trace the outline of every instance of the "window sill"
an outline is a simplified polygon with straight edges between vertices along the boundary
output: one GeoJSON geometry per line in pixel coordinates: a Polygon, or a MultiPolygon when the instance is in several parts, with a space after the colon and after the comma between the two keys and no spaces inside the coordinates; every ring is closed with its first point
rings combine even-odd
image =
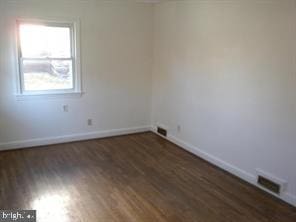
{"type": "Polygon", "coordinates": [[[82,92],[62,92],[60,93],[56,93],[38,94],[16,94],[16,99],[19,101],[25,100],[40,99],[57,99],[74,98],[81,98],[84,93],[82,92]]]}

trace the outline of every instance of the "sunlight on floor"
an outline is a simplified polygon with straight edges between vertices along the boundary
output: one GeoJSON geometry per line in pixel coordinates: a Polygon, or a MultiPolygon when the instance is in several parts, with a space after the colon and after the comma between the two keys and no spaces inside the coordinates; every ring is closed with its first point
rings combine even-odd
{"type": "Polygon", "coordinates": [[[68,208],[71,199],[69,195],[64,193],[62,194],[46,194],[36,199],[32,202],[32,209],[36,210],[37,212],[37,218],[38,222],[66,222],[71,221],[69,215],[68,208]]]}

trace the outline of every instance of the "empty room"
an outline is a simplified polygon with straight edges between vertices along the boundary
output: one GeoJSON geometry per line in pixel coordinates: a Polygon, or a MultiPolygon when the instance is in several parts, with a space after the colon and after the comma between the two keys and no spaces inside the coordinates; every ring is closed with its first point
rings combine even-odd
{"type": "Polygon", "coordinates": [[[296,0],[0,0],[0,221],[7,222],[296,222],[296,0]]]}

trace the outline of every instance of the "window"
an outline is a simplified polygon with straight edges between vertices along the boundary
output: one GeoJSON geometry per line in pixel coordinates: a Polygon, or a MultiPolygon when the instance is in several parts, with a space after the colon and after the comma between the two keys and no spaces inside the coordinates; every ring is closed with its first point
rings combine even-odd
{"type": "Polygon", "coordinates": [[[21,95],[36,95],[53,94],[76,93],[80,93],[80,72],[77,42],[77,30],[76,23],[64,23],[41,21],[36,22],[28,21],[18,21],[18,39],[19,83],[19,90],[21,95]]]}

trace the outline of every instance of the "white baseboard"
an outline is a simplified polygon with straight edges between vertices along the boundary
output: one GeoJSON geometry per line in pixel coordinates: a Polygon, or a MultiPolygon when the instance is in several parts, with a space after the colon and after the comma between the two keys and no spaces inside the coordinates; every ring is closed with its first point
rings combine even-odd
{"type": "Polygon", "coordinates": [[[294,206],[296,206],[296,196],[292,194],[285,192],[284,192],[280,195],[276,195],[265,189],[257,184],[256,177],[256,176],[241,169],[218,158],[198,148],[191,144],[185,142],[171,135],[169,135],[165,137],[157,133],[155,127],[152,127],[151,130],[152,131],[158,135],[177,145],[182,148],[195,155],[228,172],[261,189],[286,202],[294,206]]]}
{"type": "Polygon", "coordinates": [[[63,143],[77,141],[101,138],[113,136],[117,136],[135,133],[150,131],[151,127],[149,126],[143,126],[139,127],[128,128],[116,129],[102,131],[99,131],[83,133],[68,135],[53,137],[42,138],[19,141],[15,141],[6,143],[0,143],[0,151],[7,150],[17,149],[22,148],[26,148],[46,145],[63,143]]]}

